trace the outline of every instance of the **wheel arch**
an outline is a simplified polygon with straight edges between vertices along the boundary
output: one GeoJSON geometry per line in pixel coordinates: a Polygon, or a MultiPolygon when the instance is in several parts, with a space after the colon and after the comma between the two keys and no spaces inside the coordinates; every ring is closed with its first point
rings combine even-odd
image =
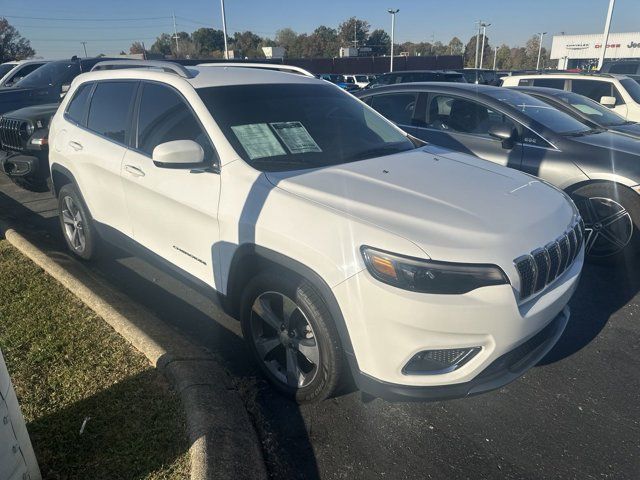
{"type": "Polygon", "coordinates": [[[253,244],[245,244],[236,249],[230,264],[225,300],[225,308],[234,318],[238,318],[240,307],[240,303],[244,287],[252,277],[267,270],[277,270],[294,275],[307,281],[318,293],[327,305],[339,334],[343,350],[352,368],[357,367],[357,363],[353,352],[353,348],[343,315],[336,299],[330,287],[319,274],[309,267],[296,260],[276,251],[253,244]]]}
{"type": "Polygon", "coordinates": [[[590,178],[590,179],[582,181],[577,182],[567,186],[563,189],[566,193],[570,195],[578,189],[588,185],[602,184],[603,185],[611,185],[617,188],[621,188],[626,190],[632,193],[637,194],[631,187],[637,185],[629,181],[627,182],[621,182],[607,178],[590,178]]]}
{"type": "Polygon", "coordinates": [[[77,183],[72,173],[66,168],[58,164],[51,165],[52,191],[55,197],[57,197],[61,188],[66,185],[70,183],[74,184],[79,191],[77,183]]]}

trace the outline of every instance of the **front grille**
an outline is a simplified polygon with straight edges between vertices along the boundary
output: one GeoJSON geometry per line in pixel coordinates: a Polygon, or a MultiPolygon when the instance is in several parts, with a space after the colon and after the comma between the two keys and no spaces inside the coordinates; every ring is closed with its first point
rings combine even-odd
{"type": "Polygon", "coordinates": [[[551,283],[570,267],[580,251],[584,240],[584,223],[580,217],[560,238],[542,247],[513,261],[520,278],[520,298],[525,299],[542,290],[551,283]]]}
{"type": "Polygon", "coordinates": [[[26,147],[22,136],[22,131],[24,120],[20,120],[2,117],[0,119],[0,143],[4,149],[21,151],[26,147]]]}

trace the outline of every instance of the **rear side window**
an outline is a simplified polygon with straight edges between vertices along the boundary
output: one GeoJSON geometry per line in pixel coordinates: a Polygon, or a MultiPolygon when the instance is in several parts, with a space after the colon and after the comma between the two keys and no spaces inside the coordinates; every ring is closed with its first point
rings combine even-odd
{"type": "Polygon", "coordinates": [[[608,73],[623,74],[633,74],[637,73],[638,68],[638,64],[634,63],[621,63],[617,64],[612,64],[608,69],[608,73]]]}
{"type": "Polygon", "coordinates": [[[544,87],[558,89],[564,89],[565,81],[564,79],[546,78],[538,78],[533,81],[533,85],[537,87],[544,87]]]}
{"type": "Polygon", "coordinates": [[[612,84],[608,82],[593,80],[572,80],[572,86],[571,90],[575,93],[585,96],[599,102],[603,96],[612,96],[612,84]]]}
{"type": "Polygon", "coordinates": [[[137,82],[102,82],[97,85],[91,100],[87,124],[88,128],[103,136],[119,143],[125,144],[129,134],[129,128],[130,124],[129,119],[130,108],[133,103],[137,82]]]}
{"type": "Polygon", "coordinates": [[[78,124],[84,124],[85,117],[86,113],[87,103],[91,89],[92,83],[86,83],[78,87],[74,96],[67,107],[66,114],[69,119],[78,124]]]}
{"type": "Polygon", "coordinates": [[[370,106],[388,119],[398,124],[411,125],[416,103],[416,94],[412,93],[398,93],[396,94],[389,94],[374,96],[371,102],[370,106]]]}
{"type": "Polygon", "coordinates": [[[518,86],[532,86],[533,84],[533,79],[526,78],[524,79],[520,79],[518,83],[518,86]]]}
{"type": "Polygon", "coordinates": [[[163,85],[152,83],[144,83],[139,110],[137,129],[137,149],[151,156],[155,147],[166,142],[178,140],[193,140],[201,145],[205,153],[205,159],[211,160],[214,154],[214,150],[204,130],[189,107],[176,91],[163,85]]]}

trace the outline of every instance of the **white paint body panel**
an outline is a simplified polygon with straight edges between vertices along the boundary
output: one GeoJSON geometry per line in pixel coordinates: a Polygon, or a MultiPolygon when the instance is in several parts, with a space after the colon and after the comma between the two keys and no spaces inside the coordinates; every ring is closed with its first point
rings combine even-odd
{"type": "Polygon", "coordinates": [[[94,217],[129,236],[157,254],[225,294],[233,255],[241,244],[255,244],[280,253],[312,269],[332,288],[344,318],[361,370],[379,380],[410,385],[448,384],[470,380],[498,356],[540,330],[565,307],[578,281],[584,255],[580,254],[573,267],[547,289],[522,305],[517,300],[519,281],[512,260],[556,239],[569,226],[576,211],[561,192],[525,174],[466,155],[427,147],[391,156],[370,159],[327,168],[283,173],[261,173],[239,158],[193,88],[228,84],[291,83],[317,83],[323,81],[292,74],[261,70],[201,67],[196,78],[187,79],[166,73],[144,70],[98,71],[77,77],[51,124],[51,165],[60,164],[73,173],[94,217]],[[62,115],[77,86],[84,81],[112,78],[147,79],[169,84],[183,94],[204,126],[220,158],[220,173],[157,168],[149,158],[126,148],[109,168],[98,166],[100,153],[108,151],[86,131],[84,152],[96,152],[97,158],[70,153],[64,146],[69,140],[70,125],[62,115]],[[401,290],[374,280],[366,270],[360,251],[362,244],[408,256],[456,262],[497,264],[511,280],[511,285],[480,288],[465,295],[427,295],[401,290]],[[482,354],[453,374],[409,378],[399,373],[403,365],[419,348],[454,348],[471,345],[483,347],[482,354]],[[132,177],[121,168],[120,183],[117,178],[118,165],[135,165],[146,173],[143,177],[132,177]],[[173,247],[189,252],[191,258],[173,247]]]}

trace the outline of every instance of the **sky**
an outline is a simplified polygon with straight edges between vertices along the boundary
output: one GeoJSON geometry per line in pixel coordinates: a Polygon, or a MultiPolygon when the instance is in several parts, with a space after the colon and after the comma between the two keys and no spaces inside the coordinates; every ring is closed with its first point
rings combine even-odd
{"type": "MultiPolygon", "coordinates": [[[[279,28],[289,27],[300,33],[313,31],[319,24],[334,27],[352,15],[370,22],[371,29],[382,28],[390,33],[390,15],[385,11],[389,8],[400,8],[396,21],[396,43],[441,40],[444,44],[457,35],[465,44],[474,33],[474,23],[481,19],[492,24],[487,30],[487,37],[492,45],[505,43],[511,46],[522,45],[537,32],[546,31],[545,46],[549,47],[553,34],[601,33],[603,29],[609,0],[311,0],[283,1],[269,0],[225,0],[228,32],[250,30],[260,35],[273,38],[279,28]]],[[[84,54],[81,42],[85,40],[89,57],[100,53],[115,54],[127,49],[134,40],[144,41],[148,49],[159,33],[173,31],[172,12],[176,15],[177,30],[190,32],[201,27],[221,28],[220,0],[101,0],[0,0],[0,16],[5,16],[31,43],[40,57],[55,59],[84,54]]],[[[640,32],[640,0],[616,0],[611,32],[640,32]]]]}

